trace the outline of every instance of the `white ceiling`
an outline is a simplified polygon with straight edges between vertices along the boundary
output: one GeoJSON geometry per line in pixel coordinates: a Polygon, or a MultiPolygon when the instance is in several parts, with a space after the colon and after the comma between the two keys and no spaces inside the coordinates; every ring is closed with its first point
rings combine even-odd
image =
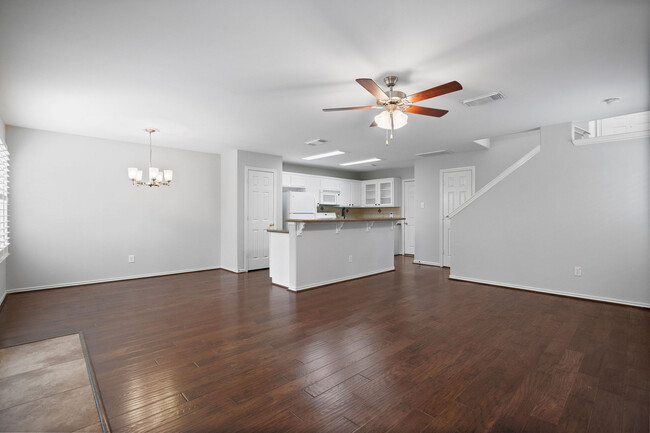
{"type": "Polygon", "coordinates": [[[154,139],[155,145],[219,153],[236,148],[280,155],[287,161],[333,167],[341,162],[372,157],[384,158],[377,168],[410,166],[416,153],[438,150],[465,151],[481,148],[472,141],[566,121],[592,119],[650,109],[650,2],[646,0],[574,1],[559,0],[437,1],[302,1],[153,1],[0,0],[0,116],[7,124],[140,143],[147,141],[143,128],[154,127],[162,130],[154,139]],[[456,79],[465,87],[462,91],[425,101],[419,104],[451,111],[441,119],[412,115],[390,146],[385,147],[383,130],[369,127],[375,110],[323,113],[321,108],[373,104],[373,97],[353,81],[357,78],[371,77],[383,86],[382,78],[390,73],[401,77],[396,88],[410,94],[456,79]],[[458,101],[499,90],[507,96],[503,101],[470,109],[458,101]],[[306,163],[300,157],[337,149],[350,154],[306,163]],[[319,137],[330,141],[314,150],[303,142],[319,137]],[[605,105],[602,99],[622,96],[620,104],[605,105]]]}

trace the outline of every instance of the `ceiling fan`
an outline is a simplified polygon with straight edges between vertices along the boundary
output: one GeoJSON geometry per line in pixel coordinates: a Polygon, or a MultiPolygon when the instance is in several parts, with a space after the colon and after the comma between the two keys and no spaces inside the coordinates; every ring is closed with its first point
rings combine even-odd
{"type": "Polygon", "coordinates": [[[398,91],[393,89],[398,80],[398,76],[388,76],[383,79],[389,90],[385,92],[372,79],[362,78],[355,80],[378,100],[376,105],[353,107],[331,108],[322,109],[326,112],[368,109],[379,109],[383,111],[375,117],[369,127],[378,127],[387,130],[386,146],[388,143],[388,133],[390,129],[390,139],[393,139],[393,130],[407,125],[408,117],[405,113],[410,113],[436,117],[443,117],[449,110],[444,110],[413,105],[414,103],[460,90],[463,88],[456,80],[451,82],[407,96],[404,92],[398,91]]]}

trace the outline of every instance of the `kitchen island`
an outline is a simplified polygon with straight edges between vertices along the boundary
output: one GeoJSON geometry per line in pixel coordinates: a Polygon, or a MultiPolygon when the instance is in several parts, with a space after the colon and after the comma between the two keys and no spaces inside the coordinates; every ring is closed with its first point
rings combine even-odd
{"type": "Polygon", "coordinates": [[[369,219],[343,219],[313,220],[287,219],[286,230],[268,230],[269,234],[270,275],[273,283],[293,291],[297,291],[394,270],[394,231],[404,218],[373,218],[369,219]]]}

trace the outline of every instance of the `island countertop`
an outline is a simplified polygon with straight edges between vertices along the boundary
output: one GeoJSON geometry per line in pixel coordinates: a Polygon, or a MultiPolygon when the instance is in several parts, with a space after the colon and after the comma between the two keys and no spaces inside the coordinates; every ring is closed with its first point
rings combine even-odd
{"type": "Polygon", "coordinates": [[[406,219],[404,218],[371,218],[351,219],[347,219],[340,218],[336,219],[288,219],[284,221],[288,222],[311,223],[343,222],[359,222],[382,221],[401,221],[406,219]]]}

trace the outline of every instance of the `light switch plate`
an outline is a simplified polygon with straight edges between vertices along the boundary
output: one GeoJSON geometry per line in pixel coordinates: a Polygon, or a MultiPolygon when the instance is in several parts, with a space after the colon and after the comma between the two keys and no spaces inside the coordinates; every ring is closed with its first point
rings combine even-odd
{"type": "Polygon", "coordinates": [[[425,208],[425,202],[420,202],[420,208],[423,209],[425,208]]]}

